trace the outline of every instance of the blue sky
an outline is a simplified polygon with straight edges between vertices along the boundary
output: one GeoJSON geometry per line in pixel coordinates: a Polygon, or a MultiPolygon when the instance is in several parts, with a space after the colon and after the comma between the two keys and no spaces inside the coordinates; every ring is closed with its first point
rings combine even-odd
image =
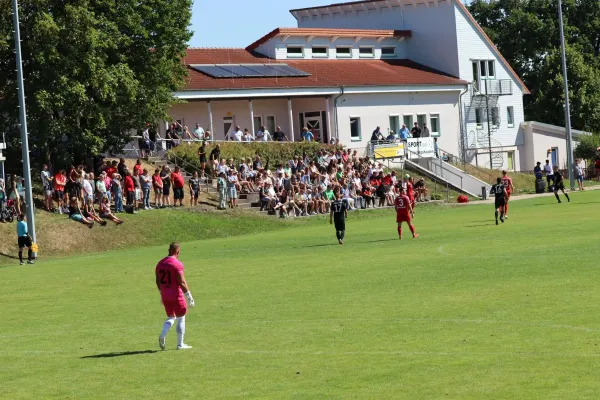
{"type": "Polygon", "coordinates": [[[323,5],[340,2],[336,0],[233,0],[226,1],[222,0],[217,1],[211,0],[195,0],[193,8],[192,23],[193,37],[189,45],[193,47],[245,47],[277,27],[297,27],[296,21],[288,11],[292,9],[323,5]]]}

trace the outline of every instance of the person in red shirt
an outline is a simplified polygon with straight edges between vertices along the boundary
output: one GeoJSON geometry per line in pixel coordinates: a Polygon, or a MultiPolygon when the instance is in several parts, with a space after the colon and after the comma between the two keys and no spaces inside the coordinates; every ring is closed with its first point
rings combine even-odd
{"type": "Polygon", "coordinates": [[[141,159],[138,159],[136,162],[136,163],[133,168],[134,174],[137,170],[138,176],[141,176],[143,173],[143,168],[141,159]]]}
{"type": "Polygon", "coordinates": [[[514,186],[513,185],[512,180],[508,175],[506,170],[502,170],[502,183],[504,186],[507,194],[507,198],[504,207],[504,219],[508,219],[507,215],[509,207],[508,206],[511,194],[514,190],[514,186]]]}
{"type": "Polygon", "coordinates": [[[397,228],[399,239],[402,239],[402,223],[406,221],[414,238],[418,238],[419,236],[415,231],[415,229],[412,223],[412,216],[414,216],[409,197],[405,193],[404,189],[402,185],[398,185],[398,196],[395,201],[395,207],[397,214],[397,222],[398,226],[397,228]]]}
{"type": "Polygon", "coordinates": [[[176,206],[179,199],[179,207],[183,206],[184,192],[184,187],[185,183],[179,167],[175,167],[174,171],[171,175],[171,180],[173,185],[174,193],[174,205],[176,206]]]}
{"type": "Polygon", "coordinates": [[[126,175],[124,181],[124,185],[126,196],[126,205],[133,208],[134,207],[135,197],[135,186],[133,180],[133,178],[130,171],[126,171],[126,175]]]}
{"type": "Polygon", "coordinates": [[[62,214],[65,207],[66,209],[66,204],[62,202],[64,201],[66,180],[65,170],[60,170],[58,174],[55,175],[53,181],[54,185],[55,199],[60,214],[62,214]]]}
{"type": "Polygon", "coordinates": [[[156,169],[154,174],[152,177],[152,182],[155,194],[155,204],[157,208],[164,208],[163,195],[163,184],[162,179],[160,175],[160,169],[156,169]]]}

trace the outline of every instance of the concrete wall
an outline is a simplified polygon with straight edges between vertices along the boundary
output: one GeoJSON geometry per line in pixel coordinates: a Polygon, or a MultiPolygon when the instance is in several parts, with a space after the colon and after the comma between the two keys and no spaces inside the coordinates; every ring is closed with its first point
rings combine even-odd
{"type": "Polygon", "coordinates": [[[439,147],[454,154],[458,154],[459,119],[458,110],[458,91],[454,92],[432,92],[385,94],[348,94],[341,97],[338,101],[338,121],[340,142],[351,148],[366,148],[372,133],[376,127],[380,125],[382,133],[387,134],[389,126],[389,116],[398,115],[402,126],[403,115],[412,115],[415,122],[418,114],[425,114],[429,126],[431,114],[438,114],[440,118],[441,135],[438,140],[439,147]],[[351,140],[350,117],[360,117],[361,139],[356,141],[351,140]]]}
{"type": "MultiPolygon", "coordinates": [[[[552,165],[551,153],[547,152],[551,148],[558,148],[558,156],[559,168],[567,168],[567,157],[566,138],[564,128],[562,133],[539,128],[525,124],[522,128],[525,136],[525,144],[523,147],[521,162],[522,170],[533,170],[533,168],[538,161],[545,165],[545,159],[549,159],[552,165]]],[[[576,141],[574,145],[576,148],[576,141]]]]}

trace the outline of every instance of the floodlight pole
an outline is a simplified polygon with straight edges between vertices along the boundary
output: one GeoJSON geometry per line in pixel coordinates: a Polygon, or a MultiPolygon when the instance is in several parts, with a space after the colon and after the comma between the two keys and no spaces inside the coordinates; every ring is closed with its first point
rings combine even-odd
{"type": "Polygon", "coordinates": [[[566,141],[567,153],[567,168],[571,190],[575,190],[575,180],[573,168],[573,147],[571,127],[570,105],[566,58],[566,52],[564,32],[562,5],[562,0],[558,0],[558,7],[560,31],[560,36],[562,56],[562,66],[564,82],[565,106],[566,141]]]}
{"type": "Polygon", "coordinates": [[[13,18],[15,38],[15,46],[17,71],[19,106],[20,127],[22,146],[23,170],[23,174],[25,181],[26,206],[28,230],[33,242],[36,243],[36,237],[34,215],[34,206],[32,192],[31,171],[29,155],[28,137],[26,113],[22,59],[19,21],[18,6],[18,0],[12,0],[13,10],[13,18]]]}

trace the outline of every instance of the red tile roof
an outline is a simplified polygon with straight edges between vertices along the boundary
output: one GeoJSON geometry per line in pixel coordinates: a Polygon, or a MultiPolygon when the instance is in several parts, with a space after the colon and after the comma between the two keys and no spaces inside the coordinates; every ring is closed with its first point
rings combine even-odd
{"type": "Polygon", "coordinates": [[[347,86],[388,86],[411,85],[466,85],[466,82],[438,71],[408,60],[276,60],[242,49],[189,49],[183,62],[187,65],[202,64],[260,64],[277,63],[286,64],[311,74],[307,77],[251,78],[214,78],[194,70],[190,68],[186,90],[191,91],[266,88],[315,88],[347,86]]]}
{"type": "Polygon", "coordinates": [[[264,43],[277,36],[283,36],[287,35],[292,36],[305,36],[328,37],[332,37],[336,36],[341,37],[354,37],[380,38],[411,37],[411,30],[384,30],[362,29],[341,29],[319,28],[276,28],[247,47],[246,50],[254,50],[264,43]]]}

